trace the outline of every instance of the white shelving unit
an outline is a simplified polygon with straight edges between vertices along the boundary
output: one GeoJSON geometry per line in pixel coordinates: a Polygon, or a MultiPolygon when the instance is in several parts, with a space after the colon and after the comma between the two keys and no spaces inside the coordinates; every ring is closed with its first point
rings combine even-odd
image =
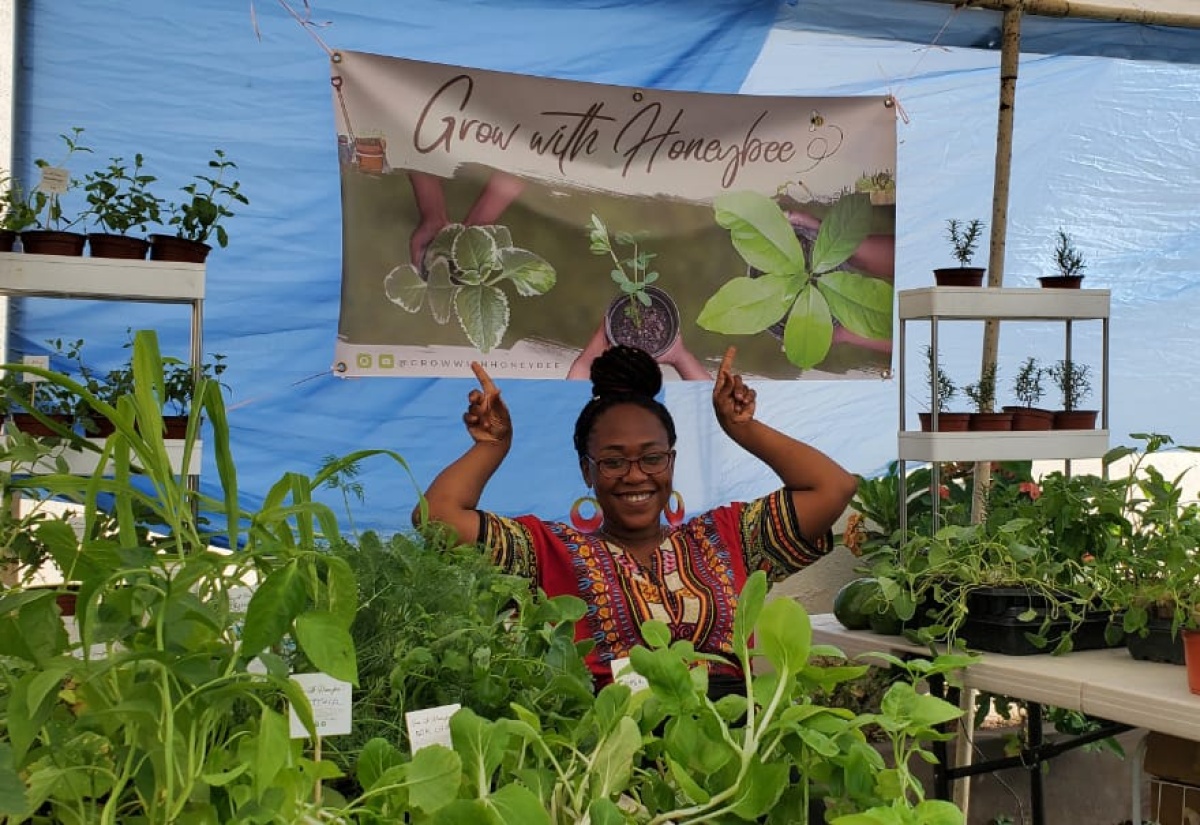
{"type": "MultiPolygon", "coordinates": [[[[124,302],[176,304],[190,306],[190,362],[197,371],[202,360],[203,322],[203,306],[205,287],[205,266],[200,264],[8,253],[0,253],[0,295],[11,297],[120,301],[124,302]]],[[[65,454],[72,472],[86,473],[95,468],[93,454],[68,450],[65,454]]],[[[183,442],[168,441],[167,446],[173,468],[178,471],[182,468],[183,442]]],[[[189,461],[189,467],[198,469],[202,445],[198,440],[189,461]]],[[[189,482],[198,483],[198,475],[189,475],[189,482]]]]}
{"type": "MultiPolygon", "coordinates": [[[[1031,288],[931,287],[901,291],[898,296],[899,334],[899,416],[898,453],[902,501],[907,500],[906,461],[939,463],[1002,460],[1079,459],[1101,457],[1108,449],[1109,324],[1111,296],[1109,290],[1074,290],[1031,288]],[[906,374],[907,326],[910,320],[929,323],[929,347],[937,369],[939,323],[951,321],[1024,321],[1062,323],[1065,331],[1064,358],[1072,359],[1073,324],[1091,320],[1102,325],[1100,429],[1090,430],[1069,430],[993,432],[936,432],[927,432],[906,430],[906,374]]],[[[901,525],[907,525],[906,508],[901,506],[901,525]]]]}

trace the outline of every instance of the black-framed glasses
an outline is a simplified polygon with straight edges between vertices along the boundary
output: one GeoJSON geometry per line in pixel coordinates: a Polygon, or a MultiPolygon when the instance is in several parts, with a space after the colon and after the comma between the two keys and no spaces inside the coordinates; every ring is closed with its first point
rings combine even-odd
{"type": "Polygon", "coordinates": [[[587,455],[588,460],[595,466],[601,476],[612,479],[624,477],[629,471],[632,465],[636,463],[641,471],[647,475],[656,475],[665,471],[670,465],[675,455],[674,449],[667,451],[656,451],[644,454],[636,459],[632,459],[616,456],[608,456],[597,458],[587,455]]]}

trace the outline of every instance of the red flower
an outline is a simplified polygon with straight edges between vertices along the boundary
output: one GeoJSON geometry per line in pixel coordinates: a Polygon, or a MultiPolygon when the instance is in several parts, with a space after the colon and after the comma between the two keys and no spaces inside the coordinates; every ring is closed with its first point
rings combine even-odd
{"type": "Polygon", "coordinates": [[[1036,500],[1040,497],[1041,493],[1040,487],[1034,482],[1030,481],[1028,482],[1022,482],[1018,488],[1020,492],[1028,494],[1031,500],[1036,500]]]}
{"type": "Polygon", "coordinates": [[[948,500],[950,497],[950,488],[946,485],[940,485],[939,490],[939,497],[944,500],[948,500]]]}

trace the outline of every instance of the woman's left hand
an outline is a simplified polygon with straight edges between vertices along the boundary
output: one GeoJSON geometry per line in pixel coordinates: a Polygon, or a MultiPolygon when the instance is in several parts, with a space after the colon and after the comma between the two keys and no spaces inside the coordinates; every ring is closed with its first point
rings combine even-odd
{"type": "Polygon", "coordinates": [[[753,420],[756,407],[756,391],[745,384],[741,376],[731,371],[736,348],[731,346],[726,352],[719,368],[713,391],[713,406],[719,425],[727,432],[733,427],[748,423],[753,420]]]}

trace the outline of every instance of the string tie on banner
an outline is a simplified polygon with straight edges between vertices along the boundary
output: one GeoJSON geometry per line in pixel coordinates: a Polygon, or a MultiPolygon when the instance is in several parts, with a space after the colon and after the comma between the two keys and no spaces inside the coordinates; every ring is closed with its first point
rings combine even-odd
{"type": "MultiPolygon", "coordinates": [[[[227,411],[233,411],[259,402],[265,399],[279,395],[281,391],[271,391],[240,401],[227,407],[227,411]]],[[[328,369],[316,373],[288,384],[286,388],[290,389],[301,385],[317,378],[329,375],[333,375],[333,369],[328,369]]]]}

